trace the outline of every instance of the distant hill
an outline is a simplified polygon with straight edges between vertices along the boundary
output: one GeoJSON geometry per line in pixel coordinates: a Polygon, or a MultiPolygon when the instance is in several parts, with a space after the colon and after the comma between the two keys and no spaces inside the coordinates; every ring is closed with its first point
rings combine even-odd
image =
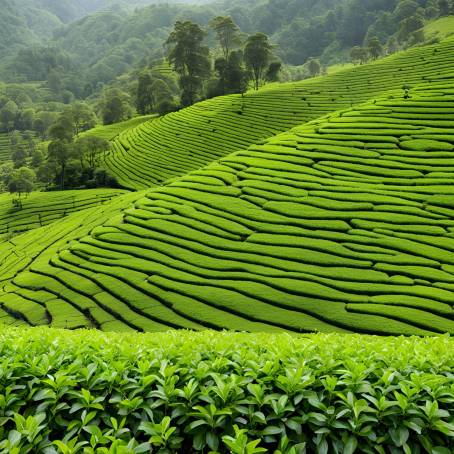
{"type": "Polygon", "coordinates": [[[13,53],[16,49],[33,44],[41,43],[46,39],[51,38],[55,29],[97,11],[107,11],[120,12],[121,10],[147,6],[151,4],[164,3],[168,4],[175,3],[204,3],[204,0],[148,0],[22,0],[18,1],[12,0],[0,0],[0,54],[4,56],[13,53]]]}

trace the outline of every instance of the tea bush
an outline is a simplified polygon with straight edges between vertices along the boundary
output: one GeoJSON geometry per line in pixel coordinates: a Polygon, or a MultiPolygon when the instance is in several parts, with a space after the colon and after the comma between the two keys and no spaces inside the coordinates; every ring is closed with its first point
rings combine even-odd
{"type": "Polygon", "coordinates": [[[239,454],[265,452],[280,454],[315,453],[386,453],[391,452],[449,454],[454,450],[454,342],[449,336],[426,338],[383,338],[354,335],[318,335],[300,336],[260,334],[171,332],[160,334],[105,334],[94,331],[67,332],[43,328],[25,329],[1,328],[0,340],[0,453],[11,454],[39,452],[49,453],[78,453],[202,452],[239,454]]]}

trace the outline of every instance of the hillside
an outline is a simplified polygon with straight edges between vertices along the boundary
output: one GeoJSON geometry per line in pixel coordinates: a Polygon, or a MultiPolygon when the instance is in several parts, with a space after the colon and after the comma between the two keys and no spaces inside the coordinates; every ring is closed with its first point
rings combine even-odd
{"type": "Polygon", "coordinates": [[[450,39],[436,45],[412,49],[363,66],[359,66],[330,75],[294,83],[273,84],[257,92],[249,92],[243,97],[236,95],[212,99],[124,132],[113,144],[113,150],[106,160],[104,165],[124,187],[143,189],[153,185],[159,185],[171,178],[182,175],[230,153],[237,151],[266,138],[339,109],[344,109],[372,98],[390,89],[400,89],[404,83],[412,85],[420,82],[433,75],[453,73],[449,57],[454,50],[454,40],[450,39]]]}
{"type": "MultiPolygon", "coordinates": [[[[5,320],[18,319],[30,325],[48,323],[55,327],[96,326],[106,329],[159,331],[171,328],[208,328],[256,331],[288,330],[296,332],[327,331],[396,334],[454,333],[454,263],[453,220],[454,76],[450,62],[454,39],[434,46],[416,49],[380,62],[288,87],[303,106],[298,120],[301,124],[305,109],[318,107],[320,117],[331,107],[341,109],[246,148],[240,138],[252,131],[256,139],[283,130],[295,120],[281,106],[295,107],[282,97],[282,87],[273,87],[247,97],[244,105],[264,120],[245,121],[236,106],[208,119],[227,123],[237,116],[242,120],[230,123],[233,134],[187,144],[197,158],[205,143],[206,153],[195,165],[188,157],[180,170],[197,169],[161,187],[126,196],[106,206],[104,215],[96,217],[94,211],[87,211],[87,223],[73,232],[81,217],[73,215],[52,225],[15,238],[16,245],[2,245],[4,287],[0,300],[5,320]],[[405,80],[413,84],[409,100],[404,97],[400,68],[405,68],[405,80]],[[127,210],[102,225],[116,210],[130,206],[127,210]],[[331,100],[336,81],[339,104],[331,100]],[[56,245],[50,234],[62,230],[56,245]],[[305,92],[311,105],[300,98],[305,92]],[[283,120],[274,124],[280,112],[283,120]],[[208,160],[217,160],[201,169],[208,160]],[[369,102],[355,103],[369,97],[369,102]],[[416,60],[425,64],[411,65],[416,60]]],[[[131,148],[117,160],[119,169],[132,169],[132,153],[151,154],[142,160],[159,176],[154,155],[157,142],[180,144],[183,120],[189,121],[187,130],[208,122],[203,114],[210,102],[206,102],[135,129],[127,135],[131,148]],[[153,140],[153,131],[164,130],[168,131],[153,140]],[[181,116],[180,127],[173,126],[181,116]]],[[[211,106],[231,105],[235,97],[214,99],[211,106]]],[[[181,149],[173,144],[173,157],[181,149]]]]}
{"type": "Polygon", "coordinates": [[[44,192],[33,192],[21,198],[21,206],[17,207],[12,204],[13,197],[8,194],[0,194],[0,243],[4,237],[6,237],[47,225],[74,212],[101,205],[106,203],[114,198],[125,194],[125,191],[110,189],[98,189],[94,190],[82,190],[66,191],[44,192]]]}

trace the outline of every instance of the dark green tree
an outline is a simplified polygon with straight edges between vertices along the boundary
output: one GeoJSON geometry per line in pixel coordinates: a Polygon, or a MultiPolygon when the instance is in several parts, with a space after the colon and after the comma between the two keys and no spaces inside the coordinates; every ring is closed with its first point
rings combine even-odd
{"type": "Polygon", "coordinates": [[[236,48],[240,46],[241,42],[240,31],[238,27],[230,16],[217,16],[210,22],[210,26],[215,32],[222,51],[223,57],[228,62],[231,51],[236,48]]]}
{"type": "Polygon", "coordinates": [[[137,90],[136,103],[136,109],[141,115],[145,115],[151,113],[154,109],[154,101],[152,88],[153,82],[153,78],[148,71],[144,71],[139,74],[137,90]]]}
{"type": "Polygon", "coordinates": [[[70,159],[73,155],[73,149],[70,143],[63,140],[55,140],[49,144],[48,149],[48,153],[47,158],[49,162],[53,164],[57,170],[56,181],[58,181],[61,190],[64,190],[65,184],[66,168],[70,159]]]}
{"type": "Polygon", "coordinates": [[[200,96],[202,92],[204,82],[209,75],[210,71],[209,50],[203,43],[206,33],[196,24],[189,21],[177,21],[175,26],[166,43],[168,47],[168,59],[179,76],[179,83],[182,90],[181,101],[183,106],[188,106],[194,104],[200,96]]]}
{"type": "Polygon", "coordinates": [[[17,193],[19,197],[19,201],[18,206],[23,207],[20,200],[23,193],[29,194],[34,189],[36,178],[36,174],[32,169],[25,167],[21,167],[21,168],[14,170],[11,174],[8,181],[8,191],[12,194],[17,193]]]}
{"type": "Polygon", "coordinates": [[[244,55],[246,66],[250,69],[253,76],[255,90],[256,89],[257,91],[263,79],[269,64],[272,54],[272,47],[269,41],[268,36],[263,33],[257,33],[248,37],[244,51],[244,55]]]}
{"type": "Polygon", "coordinates": [[[282,63],[279,61],[274,61],[272,62],[271,62],[267,70],[266,75],[265,77],[268,82],[275,82],[279,80],[279,75],[281,71],[282,67],[282,63]]]}
{"type": "Polygon", "coordinates": [[[380,57],[383,53],[383,47],[377,37],[372,37],[368,42],[367,46],[370,56],[375,60],[380,57]]]}
{"type": "Polygon", "coordinates": [[[319,60],[314,58],[311,58],[307,63],[307,68],[311,77],[314,77],[319,75],[321,71],[321,65],[319,60]]]}
{"type": "Polygon", "coordinates": [[[102,138],[94,136],[88,136],[80,138],[74,145],[75,153],[73,153],[79,158],[82,168],[84,168],[86,163],[90,169],[95,169],[99,164],[100,159],[109,149],[110,145],[108,141],[102,138]]]}

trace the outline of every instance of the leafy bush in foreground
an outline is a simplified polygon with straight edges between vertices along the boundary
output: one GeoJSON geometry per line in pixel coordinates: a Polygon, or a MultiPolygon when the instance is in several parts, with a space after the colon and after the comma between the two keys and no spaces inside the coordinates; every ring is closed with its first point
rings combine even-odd
{"type": "Polygon", "coordinates": [[[454,448],[454,343],[449,336],[433,338],[383,338],[354,335],[313,335],[305,337],[282,335],[171,332],[164,334],[107,334],[86,331],[68,332],[40,328],[27,330],[4,328],[0,336],[0,453],[55,452],[67,453],[212,452],[255,453],[262,452],[289,453],[322,453],[451,453],[454,448]]]}

